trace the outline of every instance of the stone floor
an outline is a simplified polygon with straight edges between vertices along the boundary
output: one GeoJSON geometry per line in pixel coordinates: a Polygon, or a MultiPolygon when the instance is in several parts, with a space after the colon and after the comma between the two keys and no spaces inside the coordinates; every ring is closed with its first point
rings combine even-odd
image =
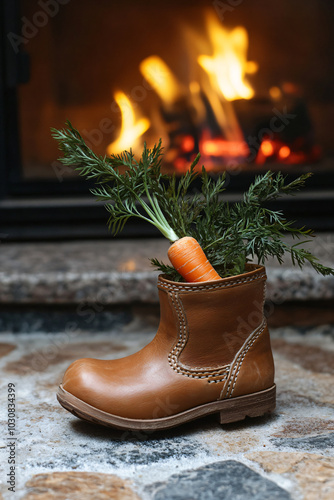
{"type": "Polygon", "coordinates": [[[70,316],[64,328],[43,331],[43,324],[26,316],[21,322],[21,330],[14,332],[15,319],[11,322],[5,317],[0,336],[1,405],[0,468],[0,498],[32,500],[61,499],[114,499],[191,500],[286,499],[329,500],[334,498],[334,326],[326,325],[314,327],[284,327],[272,329],[272,340],[275,358],[278,393],[277,410],[273,415],[220,427],[215,415],[172,430],[153,434],[130,433],[103,428],[78,420],[60,407],[55,398],[55,391],[68,364],[75,359],[86,356],[102,358],[120,357],[136,351],[153,337],[157,317],[153,315],[140,316],[119,312],[109,314],[107,321],[98,332],[83,328],[70,316]],[[16,406],[16,426],[11,436],[8,429],[7,400],[8,384],[15,384],[16,406]],[[16,493],[8,492],[8,483],[10,449],[16,461],[15,477],[16,493]]]}

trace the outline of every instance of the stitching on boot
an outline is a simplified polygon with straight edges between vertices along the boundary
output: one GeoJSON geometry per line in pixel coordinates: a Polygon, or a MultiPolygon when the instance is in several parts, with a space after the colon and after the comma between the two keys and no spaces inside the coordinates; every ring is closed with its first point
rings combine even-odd
{"type": "MultiPolygon", "coordinates": [[[[225,398],[231,397],[233,393],[241,366],[246,354],[250,348],[262,332],[267,325],[265,317],[263,315],[263,320],[260,326],[256,329],[254,331],[248,338],[245,343],[242,347],[239,354],[236,359],[230,377],[226,391],[225,398]],[[253,343],[249,345],[250,341],[253,343]],[[233,384],[232,389],[231,386],[232,382],[233,384]],[[231,389],[231,393],[229,394],[230,389],[231,389]],[[244,353],[244,348],[246,350],[244,353]]],[[[266,294],[266,281],[263,288],[262,305],[262,312],[264,309],[265,300],[266,294]]],[[[220,398],[224,397],[223,396],[224,388],[221,393],[220,398]]]]}
{"type": "MultiPolygon", "coordinates": [[[[226,391],[225,398],[231,397],[234,391],[237,379],[241,366],[246,354],[250,348],[261,334],[267,325],[266,319],[263,312],[263,320],[261,324],[248,338],[245,343],[242,347],[240,352],[235,361],[230,377],[226,391]],[[231,388],[231,394],[228,393],[231,388]],[[231,387],[232,382],[233,386],[231,387]]],[[[266,295],[266,281],[263,288],[262,305],[262,311],[264,311],[264,307],[266,295]]],[[[220,397],[221,399],[225,388],[224,388],[221,393],[220,397]]]]}
{"type": "Polygon", "coordinates": [[[168,356],[169,363],[173,370],[188,377],[200,379],[209,379],[208,383],[218,383],[226,380],[230,369],[230,365],[226,365],[220,368],[216,368],[212,369],[206,368],[201,369],[197,368],[191,369],[186,369],[178,364],[178,358],[181,352],[184,348],[188,339],[188,329],[185,315],[183,310],[182,303],[176,294],[169,292],[173,305],[177,313],[179,324],[179,337],[177,342],[168,356]]]}
{"type": "Polygon", "coordinates": [[[264,330],[266,326],[266,322],[264,322],[262,326],[252,338],[248,340],[248,342],[243,351],[241,352],[236,360],[236,363],[233,369],[225,397],[228,398],[232,397],[235,387],[240,369],[247,353],[259,337],[264,330]],[[231,390],[230,395],[229,392],[230,388],[231,390]],[[233,381],[233,386],[232,384],[233,381]]]}
{"type": "Polygon", "coordinates": [[[197,286],[197,288],[184,285],[174,285],[167,283],[158,282],[158,287],[165,289],[172,292],[184,292],[190,291],[194,292],[221,289],[233,286],[239,284],[247,283],[265,278],[267,273],[263,272],[261,274],[254,276],[232,281],[231,282],[223,283],[215,285],[210,284],[197,286]]]}

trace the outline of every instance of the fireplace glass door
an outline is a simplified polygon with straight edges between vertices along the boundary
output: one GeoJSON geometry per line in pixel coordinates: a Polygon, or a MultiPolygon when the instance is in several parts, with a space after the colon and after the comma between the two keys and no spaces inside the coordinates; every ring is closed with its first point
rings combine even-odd
{"type": "Polygon", "coordinates": [[[50,135],[50,127],[62,128],[69,119],[93,149],[100,154],[115,154],[130,148],[139,155],[144,141],[151,147],[161,138],[164,146],[164,171],[178,175],[186,171],[191,160],[200,152],[201,162],[214,176],[227,170],[233,180],[233,189],[241,189],[249,177],[268,170],[278,170],[294,175],[307,171],[315,172],[309,188],[329,190],[334,176],[334,146],[332,125],[334,118],[333,28],[334,4],[329,0],[257,0],[253,2],[238,0],[173,0],[164,3],[151,1],[69,0],[13,1],[1,0],[3,17],[4,67],[7,76],[3,78],[5,115],[12,128],[10,144],[5,160],[9,184],[15,193],[29,193],[66,195],[87,193],[87,185],[72,169],[63,167],[58,161],[57,145],[50,135]],[[17,73],[26,76],[8,85],[8,73],[12,74],[11,63],[17,66],[17,73]]]}

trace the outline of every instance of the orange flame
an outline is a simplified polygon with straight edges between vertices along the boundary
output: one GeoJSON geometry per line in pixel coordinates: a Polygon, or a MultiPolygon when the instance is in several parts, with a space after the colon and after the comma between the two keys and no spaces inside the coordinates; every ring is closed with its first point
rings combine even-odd
{"type": "Polygon", "coordinates": [[[257,71],[257,64],[252,61],[247,61],[248,37],[247,31],[242,27],[236,27],[231,32],[223,28],[214,15],[208,15],[207,20],[207,30],[210,37],[213,53],[211,56],[207,55],[200,55],[197,60],[201,66],[208,74],[213,88],[219,91],[227,101],[232,101],[236,99],[249,99],[254,96],[254,92],[252,88],[245,78],[246,73],[253,73],[257,71]]]}
{"type": "Polygon", "coordinates": [[[166,63],[158,56],[150,56],[142,61],[139,67],[141,72],[144,77],[159,96],[164,103],[168,104],[172,104],[180,97],[181,91],[180,92],[181,87],[179,82],[166,63]]]}
{"type": "Polygon", "coordinates": [[[142,118],[136,121],[134,110],[128,97],[122,91],[117,91],[115,94],[115,100],[119,107],[121,112],[122,122],[119,137],[107,147],[107,154],[117,154],[125,150],[133,149],[137,146],[138,140],[143,133],[150,127],[150,121],[146,118],[142,118]]]}
{"type": "MultiPolygon", "coordinates": [[[[184,170],[186,159],[198,146],[202,154],[212,162],[231,158],[236,161],[244,160],[249,155],[249,149],[245,141],[232,101],[239,99],[249,99],[253,97],[254,91],[245,76],[257,71],[257,63],[247,60],[248,34],[244,27],[239,27],[229,30],[225,29],[214,15],[206,13],[207,41],[203,43],[197,33],[186,29],[186,37],[190,46],[195,47],[192,60],[196,62],[189,74],[189,81],[180,82],[168,65],[156,54],[144,59],[139,66],[139,70],[163,103],[163,112],[173,111],[173,123],[166,123],[158,108],[150,108],[150,121],[146,118],[136,119],[134,111],[129,100],[123,92],[117,92],[115,98],[121,110],[122,116],[122,125],[119,138],[108,146],[108,153],[116,153],[137,145],[140,136],[151,126],[150,132],[158,136],[166,136],[165,143],[170,139],[172,155],[169,159],[176,169],[184,170]],[[182,111],[180,103],[189,107],[191,118],[198,128],[199,137],[195,138],[188,130],[183,130],[178,121],[182,111]],[[222,134],[212,133],[208,117],[212,110],[215,116],[215,121],[220,128],[222,134]],[[171,137],[171,131],[177,130],[180,126],[180,135],[175,143],[171,137]]],[[[287,151],[283,150],[280,155],[285,155],[287,151]]],[[[260,151],[264,156],[266,151],[260,151]]]]}

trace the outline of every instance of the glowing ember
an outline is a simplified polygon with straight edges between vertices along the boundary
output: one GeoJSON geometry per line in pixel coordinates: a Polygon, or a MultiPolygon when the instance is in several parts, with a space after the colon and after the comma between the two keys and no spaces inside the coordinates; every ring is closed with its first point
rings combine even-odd
{"type": "Polygon", "coordinates": [[[282,146],[279,150],[278,154],[281,159],[285,159],[288,158],[291,153],[291,151],[289,147],[287,146],[282,146]]]}
{"type": "Polygon", "coordinates": [[[195,144],[194,138],[191,136],[186,136],[182,139],[181,148],[183,152],[191,152],[194,150],[195,144]]]}
{"type": "Polygon", "coordinates": [[[298,140],[293,143],[290,147],[277,138],[272,140],[266,140],[261,143],[256,159],[256,164],[264,164],[268,162],[277,162],[287,164],[299,164],[304,163],[307,161],[317,161],[321,155],[321,151],[314,147],[307,153],[296,146],[298,144],[298,140]]]}
{"type": "Polygon", "coordinates": [[[226,157],[245,157],[249,154],[249,150],[248,146],[246,142],[232,141],[228,141],[221,139],[214,139],[210,140],[206,139],[206,140],[201,141],[200,149],[205,156],[226,157]]]}
{"type": "Polygon", "coordinates": [[[254,95],[254,91],[245,78],[246,73],[254,73],[257,69],[257,64],[251,61],[247,61],[248,37],[247,31],[242,27],[238,27],[229,32],[223,28],[216,17],[209,15],[207,21],[207,31],[211,40],[213,53],[211,56],[207,55],[199,55],[198,62],[209,75],[213,89],[219,90],[226,100],[231,101],[238,99],[251,99],[254,95]]]}
{"type": "Polygon", "coordinates": [[[281,98],[282,97],[282,93],[279,87],[275,86],[273,88],[272,86],[269,90],[270,97],[274,100],[277,100],[281,98]]]}
{"type": "Polygon", "coordinates": [[[130,101],[126,95],[123,92],[119,91],[115,93],[115,99],[121,111],[122,122],[120,134],[118,138],[108,146],[107,151],[108,154],[116,154],[121,152],[126,149],[135,148],[141,135],[150,127],[150,121],[146,118],[136,120],[134,111],[130,101]]]}
{"type": "Polygon", "coordinates": [[[273,155],[274,153],[274,148],[272,142],[266,140],[261,143],[261,152],[262,152],[264,156],[268,157],[273,155]]]}

